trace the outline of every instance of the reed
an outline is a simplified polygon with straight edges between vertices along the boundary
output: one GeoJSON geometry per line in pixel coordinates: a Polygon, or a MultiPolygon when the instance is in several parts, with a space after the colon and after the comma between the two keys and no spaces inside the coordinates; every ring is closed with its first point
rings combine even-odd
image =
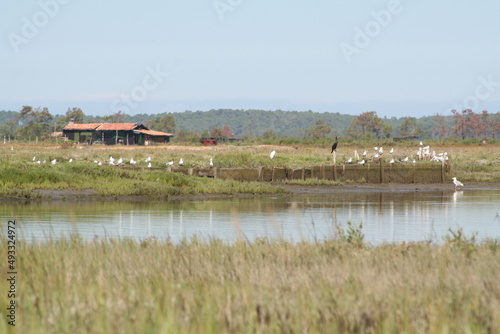
{"type": "MultiPolygon", "coordinates": [[[[229,244],[216,239],[205,242],[195,238],[175,244],[149,238],[140,242],[128,239],[84,241],[77,236],[43,243],[23,244],[19,247],[18,316],[16,327],[17,333],[279,333],[287,332],[330,333],[438,333],[449,332],[500,333],[500,242],[496,240],[477,242],[455,233],[444,244],[416,243],[372,247],[350,242],[343,238],[312,243],[308,242],[291,243],[281,240],[259,239],[251,243],[244,241],[229,244]],[[475,244],[474,251],[463,247],[464,242],[475,244]]],[[[0,323],[0,332],[8,334],[11,329],[4,318],[0,323]]],[[[0,294],[0,305],[5,311],[7,294],[0,294]]],[[[6,239],[1,239],[1,251],[7,249],[6,239]]],[[[1,261],[1,272],[7,272],[6,261],[1,261]]]]}

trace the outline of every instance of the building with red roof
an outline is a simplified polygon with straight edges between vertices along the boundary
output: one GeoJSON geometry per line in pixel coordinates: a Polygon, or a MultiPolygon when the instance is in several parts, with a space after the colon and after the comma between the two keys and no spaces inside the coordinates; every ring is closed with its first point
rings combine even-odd
{"type": "Polygon", "coordinates": [[[117,144],[128,145],[148,145],[154,143],[168,143],[173,135],[169,133],[151,130],[141,123],[101,123],[79,124],[70,123],[63,128],[63,136],[70,140],[80,143],[85,143],[90,145],[95,144],[100,144],[113,145],[117,144]]]}

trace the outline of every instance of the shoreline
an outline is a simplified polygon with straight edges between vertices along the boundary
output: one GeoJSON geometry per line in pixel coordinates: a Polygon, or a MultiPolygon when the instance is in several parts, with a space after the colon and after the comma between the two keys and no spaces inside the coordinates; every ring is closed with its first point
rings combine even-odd
{"type": "MultiPolygon", "coordinates": [[[[128,201],[167,201],[190,200],[205,200],[214,199],[237,198],[272,197],[301,196],[316,196],[342,194],[371,193],[383,193],[432,192],[455,192],[454,184],[448,183],[426,184],[403,184],[395,183],[373,184],[323,185],[308,185],[278,184],[274,183],[273,185],[284,190],[284,193],[257,194],[245,193],[223,194],[174,195],[170,196],[157,197],[138,195],[100,195],[93,189],[76,190],[72,189],[61,190],[39,189],[31,191],[35,198],[26,198],[6,197],[0,198],[0,202],[57,201],[128,201]]],[[[500,182],[487,183],[485,182],[472,182],[466,184],[464,188],[457,191],[480,190],[500,190],[500,182]]]]}

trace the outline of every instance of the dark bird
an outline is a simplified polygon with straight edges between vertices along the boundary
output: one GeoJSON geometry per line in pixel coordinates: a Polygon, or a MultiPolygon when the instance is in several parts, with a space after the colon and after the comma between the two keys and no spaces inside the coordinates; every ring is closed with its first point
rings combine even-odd
{"type": "Polygon", "coordinates": [[[334,144],[333,143],[331,152],[332,154],[335,150],[336,152],[336,150],[338,143],[338,136],[334,137],[336,138],[336,140],[334,144]]]}

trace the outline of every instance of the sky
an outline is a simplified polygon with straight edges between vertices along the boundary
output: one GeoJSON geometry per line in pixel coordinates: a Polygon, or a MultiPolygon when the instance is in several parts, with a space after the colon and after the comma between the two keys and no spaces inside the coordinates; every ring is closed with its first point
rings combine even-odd
{"type": "Polygon", "coordinates": [[[450,109],[498,112],[500,108],[500,2],[493,0],[376,0],[146,0],[142,1],[120,0],[26,0],[22,1],[1,1],[0,7],[0,110],[20,110],[23,105],[48,107],[52,114],[64,114],[69,107],[80,107],[87,115],[108,115],[121,111],[131,115],[218,109],[308,110],[356,115],[366,111],[376,111],[379,116],[388,117],[451,115],[450,109]]]}

